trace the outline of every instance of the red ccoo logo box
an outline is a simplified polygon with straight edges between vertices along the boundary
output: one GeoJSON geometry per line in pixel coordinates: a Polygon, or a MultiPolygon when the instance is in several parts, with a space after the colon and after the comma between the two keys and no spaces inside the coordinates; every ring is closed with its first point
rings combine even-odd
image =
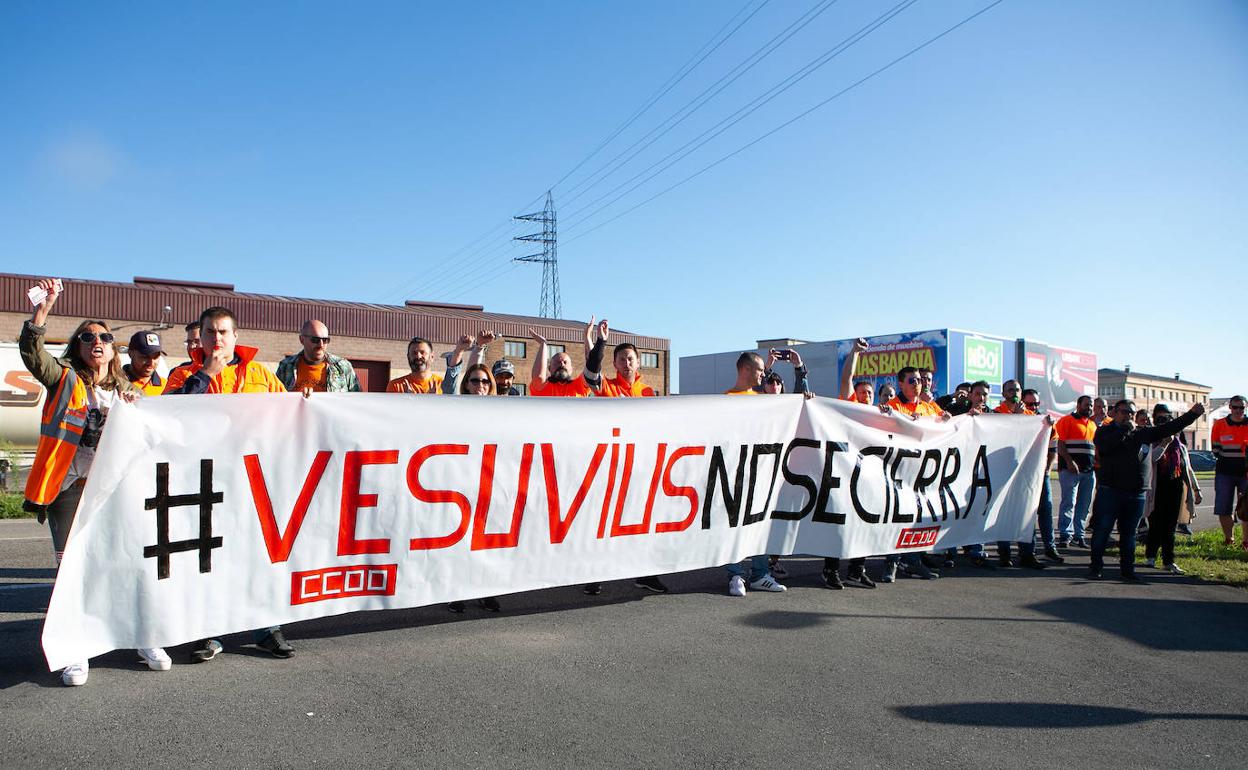
{"type": "Polygon", "coordinates": [[[397,579],[397,564],[383,564],[334,567],[292,573],[291,605],[336,599],[363,596],[394,596],[397,579]]]}
{"type": "Polygon", "coordinates": [[[928,527],[903,529],[900,533],[895,548],[902,549],[926,548],[935,544],[940,527],[940,525],[928,527]]]}

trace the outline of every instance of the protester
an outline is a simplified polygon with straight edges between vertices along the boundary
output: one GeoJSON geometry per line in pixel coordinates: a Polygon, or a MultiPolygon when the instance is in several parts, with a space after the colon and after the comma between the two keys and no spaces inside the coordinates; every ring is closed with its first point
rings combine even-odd
{"type": "MultiPolygon", "coordinates": [[[[1150,449],[1149,468],[1144,509],[1149,519],[1146,542],[1145,565],[1153,568],[1159,550],[1161,554],[1163,568],[1175,574],[1183,574],[1183,570],[1176,564],[1174,559],[1175,533],[1183,508],[1193,512],[1202,501],[1202,495],[1190,462],[1188,451],[1178,436],[1172,436],[1153,443],[1150,449]]],[[[1171,421],[1173,416],[1168,405],[1158,403],[1153,408],[1153,422],[1160,427],[1171,421]]]]}
{"type": "Polygon", "coordinates": [[[897,388],[892,384],[887,382],[880,385],[877,391],[876,400],[876,404],[889,404],[897,395],[897,388]]]}
{"type": "Polygon", "coordinates": [[[969,402],[969,396],[972,382],[962,382],[956,386],[953,393],[938,397],[936,400],[937,405],[942,409],[954,415],[965,413],[969,402]]]}
{"type": "Polygon", "coordinates": [[[170,370],[169,376],[172,376],[178,369],[186,369],[182,376],[189,374],[189,371],[194,364],[193,360],[191,360],[192,352],[200,348],[201,344],[198,320],[187,323],[184,328],[185,330],[185,348],[188,360],[182,363],[170,370]]]}
{"type": "MultiPolygon", "coordinates": [[[[773,592],[783,592],[788,590],[770,575],[769,560],[766,553],[750,557],[750,565],[748,573],[741,563],[733,563],[725,566],[730,578],[728,592],[732,596],[742,597],[746,595],[747,577],[750,590],[773,592]]],[[[764,378],[765,365],[761,356],[753,352],[745,352],[740,355],[736,363],[736,380],[733,386],[724,393],[727,395],[757,395],[764,378]]]]}
{"type": "Polygon", "coordinates": [[[165,383],[156,370],[158,361],[163,353],[159,335],[153,331],[137,331],[131,337],[126,350],[130,363],[123,366],[123,371],[128,380],[146,396],[162,395],[165,383]]]}
{"type": "Polygon", "coordinates": [[[522,396],[521,392],[513,386],[515,367],[511,362],[505,359],[500,359],[494,363],[491,371],[496,384],[496,395],[507,396],[522,396]]]}
{"type": "Polygon", "coordinates": [[[330,337],[327,325],[318,320],[308,320],[302,325],[299,336],[302,351],[283,358],[278,364],[276,375],[288,391],[308,394],[312,392],[360,392],[361,388],[351,362],[328,352],[330,337]]]}
{"type": "Polygon", "coordinates": [[[1151,428],[1137,428],[1132,421],[1136,406],[1129,400],[1120,400],[1115,405],[1114,421],[1097,429],[1094,440],[1100,462],[1097,472],[1098,488],[1095,504],[1089,578],[1096,579],[1102,577],[1103,557],[1112,529],[1118,526],[1121,577],[1126,582],[1143,582],[1134,571],[1135,532],[1145,501],[1145,474],[1149,459],[1148,453],[1140,450],[1143,446],[1178,434],[1204,413],[1204,405],[1198,402],[1182,416],[1151,428]]]}
{"type": "Polygon", "coordinates": [[[1108,411],[1107,400],[1101,397],[1096,397],[1093,401],[1093,405],[1092,420],[1097,427],[1113,422],[1114,418],[1108,411]]]}
{"type": "Polygon", "coordinates": [[[869,405],[874,402],[874,394],[870,380],[863,379],[854,384],[853,376],[857,369],[861,354],[868,350],[869,346],[865,338],[857,338],[852,344],[850,352],[841,370],[841,386],[840,399],[869,405]]]}
{"type": "MultiPolygon", "coordinates": [[[[259,351],[255,348],[238,344],[239,336],[236,319],[232,311],[224,307],[214,306],[202,312],[200,319],[200,334],[203,346],[191,352],[192,366],[187,369],[180,368],[171,373],[164,393],[193,394],[282,393],[288,392],[282,382],[266,367],[254,360],[259,351]]],[[[279,626],[254,631],[255,645],[279,658],[290,658],[294,651],[285,639],[279,626]]],[[[191,653],[193,662],[206,662],[216,657],[224,648],[219,640],[210,638],[199,642],[191,653]]]]}
{"type": "MultiPolygon", "coordinates": [[[[1053,509],[1051,498],[1051,472],[1056,456],[1056,446],[1057,442],[1055,428],[1050,424],[1050,436],[1037,515],[1037,523],[1046,559],[1055,563],[1063,563],[1064,559],[1056,549],[1054,540],[1053,509]]],[[[1038,390],[1028,388],[1023,390],[1021,399],[1025,408],[1036,414],[1048,414],[1040,402],[1038,390]]]]}
{"type": "Polygon", "coordinates": [[[924,417],[931,417],[943,420],[949,417],[949,413],[944,411],[931,400],[925,401],[921,399],[922,391],[922,380],[918,369],[914,367],[904,367],[897,374],[900,393],[885,403],[894,411],[913,418],[924,417]]]}
{"type": "Polygon", "coordinates": [[[919,372],[921,383],[921,389],[919,397],[921,401],[930,402],[935,402],[934,387],[934,374],[933,370],[926,368],[920,368],[919,372]]]}
{"type": "MultiPolygon", "coordinates": [[[[990,412],[988,399],[991,388],[988,382],[980,380],[970,386],[968,399],[964,405],[957,403],[953,407],[966,410],[961,414],[970,415],[983,415],[990,412]]],[[[990,571],[995,569],[987,557],[983,544],[969,544],[962,547],[964,555],[969,558],[973,566],[990,571]]],[[[949,548],[946,552],[943,563],[944,568],[952,568],[956,566],[955,558],[957,553],[957,548],[949,548]]]]}
{"type": "MultiPolygon", "coordinates": [[[[1003,401],[992,411],[995,413],[1013,415],[1035,415],[1039,412],[1033,407],[1038,406],[1038,395],[1035,390],[1025,391],[1036,398],[1030,407],[1024,399],[1020,383],[1016,380],[1011,379],[1002,384],[1003,401]]],[[[1046,566],[1035,557],[1035,538],[1033,529],[1028,539],[1017,543],[1019,554],[1019,566],[1042,571],[1046,566]]],[[[1002,567],[1012,567],[1012,544],[1008,541],[998,541],[998,564],[1002,567]]],[[[1041,486],[1042,492],[1042,507],[1048,484],[1048,466],[1046,462],[1045,474],[1042,478],[1041,486]]],[[[1051,503],[1048,514],[1049,524],[1049,543],[1051,543],[1051,503]]],[[[1044,514],[1038,512],[1038,519],[1044,514]]]]}
{"type": "Polygon", "coordinates": [[[458,387],[458,378],[463,364],[463,353],[472,346],[472,337],[462,334],[456,346],[447,356],[447,363],[445,376],[432,371],[434,356],[432,343],[423,337],[415,336],[408,343],[407,356],[410,370],[409,374],[390,380],[386,388],[387,392],[418,394],[454,394],[458,387]]]}
{"type": "MultiPolygon", "coordinates": [[[[49,394],[42,409],[40,436],[24,490],[24,510],[37,514],[39,524],[47,521],[52,536],[55,562],[58,571],[66,548],[73,522],[109,411],[119,400],[133,402],[141,394],[124,374],[114,347],[114,336],[104,321],[84,320],[73,330],[63,358],[57,359],[45,350],[46,320],[64,290],[55,279],[41,279],[36,286],[47,294],[21,329],[19,349],[24,365],[49,394]]],[[[171,669],[171,660],[162,648],[138,649],[139,658],[152,670],[163,671],[171,669]]],[[[89,663],[85,660],[64,667],[60,676],[65,686],[85,685],[89,675],[89,663]]]]}
{"type": "Polygon", "coordinates": [[[1096,480],[1093,474],[1094,441],[1097,425],[1093,418],[1093,399],[1087,395],[1077,398],[1075,412],[1059,419],[1055,426],[1061,498],[1058,517],[1059,547],[1074,546],[1086,548],[1087,544],[1084,535],[1084,522],[1091,506],[1096,480]]]}
{"type": "Polygon", "coordinates": [[[585,369],[578,375],[573,376],[571,357],[564,351],[547,358],[549,349],[547,340],[533,329],[529,329],[531,336],[538,344],[538,350],[534,360],[529,391],[530,396],[543,397],[592,397],[601,386],[601,365],[605,352],[607,323],[605,319],[596,326],[592,317],[585,330],[585,369]]]}
{"type": "MultiPolygon", "coordinates": [[[[1142,409],[1136,412],[1134,421],[1137,427],[1151,427],[1153,423],[1147,411],[1142,409]]],[[[1163,406],[1161,403],[1156,406],[1163,406]]]]}
{"type": "MultiPolygon", "coordinates": [[[[1219,518],[1225,545],[1234,545],[1234,514],[1237,508],[1237,496],[1241,501],[1248,497],[1248,418],[1245,414],[1245,398],[1239,394],[1230,398],[1227,405],[1231,414],[1215,421],[1211,429],[1212,450],[1216,459],[1214,481],[1214,512],[1219,518]]],[[[1241,547],[1248,551],[1248,518],[1241,516],[1241,547]]]]}

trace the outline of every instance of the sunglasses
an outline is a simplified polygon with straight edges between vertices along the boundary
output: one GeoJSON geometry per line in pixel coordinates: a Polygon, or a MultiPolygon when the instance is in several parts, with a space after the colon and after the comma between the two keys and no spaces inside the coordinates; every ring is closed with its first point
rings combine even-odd
{"type": "Polygon", "coordinates": [[[323,337],[307,335],[303,335],[310,341],[315,344],[325,343],[327,346],[330,342],[331,337],[327,336],[323,337]]]}
{"type": "Polygon", "coordinates": [[[1245,409],[1245,405],[1231,405],[1228,409],[1235,410],[1243,410],[1245,409]]]}
{"type": "Polygon", "coordinates": [[[92,344],[98,340],[103,343],[108,344],[113,343],[115,338],[112,333],[106,332],[97,334],[89,331],[84,331],[79,334],[77,338],[81,343],[92,344]]]}
{"type": "Polygon", "coordinates": [[[1036,410],[1039,406],[1039,402],[1027,402],[1023,401],[1023,406],[1029,409],[1036,410]]]}
{"type": "Polygon", "coordinates": [[[484,378],[473,377],[468,379],[468,383],[476,385],[483,384],[490,384],[490,381],[488,379],[484,378]]]}
{"type": "Polygon", "coordinates": [[[917,378],[912,377],[905,380],[906,384],[917,384],[921,381],[917,378]]]}

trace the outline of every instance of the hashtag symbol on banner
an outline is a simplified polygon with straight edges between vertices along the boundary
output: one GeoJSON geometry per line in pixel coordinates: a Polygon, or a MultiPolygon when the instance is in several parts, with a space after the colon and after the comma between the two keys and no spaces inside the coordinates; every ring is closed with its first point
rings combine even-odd
{"type": "Polygon", "coordinates": [[[169,495],[169,463],[156,463],[156,495],[145,500],[145,510],[156,510],[157,543],[144,547],[143,558],[157,558],[158,580],[170,577],[170,554],[197,550],[199,554],[199,573],[211,572],[211,550],[222,546],[223,538],[212,536],[212,505],[223,502],[223,492],[212,490],[213,461],[209,459],[200,459],[200,491],[194,494],[169,495]],[[199,506],[199,536],[192,539],[170,542],[169,535],[169,513],[171,508],[199,506]]]}

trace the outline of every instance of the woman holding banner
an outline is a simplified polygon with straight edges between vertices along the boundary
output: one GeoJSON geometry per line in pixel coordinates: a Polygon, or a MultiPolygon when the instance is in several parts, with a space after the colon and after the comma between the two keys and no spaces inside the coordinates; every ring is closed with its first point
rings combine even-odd
{"type": "MultiPolygon", "coordinates": [[[[31,319],[24,324],[19,340],[20,353],[25,366],[46,389],[48,395],[41,414],[42,425],[36,454],[26,482],[24,509],[37,514],[39,522],[47,521],[52,534],[56,566],[60,565],[86,481],[109,410],[120,399],[131,403],[141,395],[124,374],[114,346],[114,336],[104,321],[83,320],[72,333],[64,357],[57,359],[45,350],[46,320],[63,289],[60,279],[42,279],[29,293],[35,309],[31,319]]],[[[139,649],[139,656],[153,670],[169,670],[172,662],[167,654],[160,648],[139,649]]],[[[61,681],[69,687],[86,683],[89,667],[86,660],[64,668],[61,681]]]]}
{"type": "MultiPolygon", "coordinates": [[[[483,362],[470,364],[461,381],[459,391],[460,395],[475,395],[486,396],[493,395],[496,390],[496,383],[490,370],[483,362]]],[[[492,612],[500,612],[501,606],[496,597],[486,597],[479,600],[480,607],[492,612]]],[[[446,606],[450,612],[463,613],[466,605],[461,601],[453,601],[446,606]]]]}

